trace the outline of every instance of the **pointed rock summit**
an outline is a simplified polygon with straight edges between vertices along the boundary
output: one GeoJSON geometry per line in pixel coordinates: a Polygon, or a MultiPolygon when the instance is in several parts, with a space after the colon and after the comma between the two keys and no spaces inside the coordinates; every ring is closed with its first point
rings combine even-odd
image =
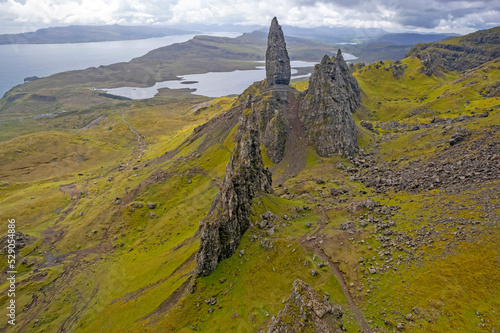
{"type": "Polygon", "coordinates": [[[266,70],[267,88],[276,85],[289,85],[291,74],[290,59],[288,55],[284,35],[276,17],[274,17],[271,24],[268,36],[268,41],[266,55],[266,70]]]}
{"type": "MultiPolygon", "coordinates": [[[[350,156],[356,153],[358,149],[356,128],[352,114],[360,104],[360,90],[340,52],[333,58],[326,56],[316,67],[311,77],[308,90],[301,94],[289,85],[291,73],[290,62],[282,30],[275,17],[270,27],[266,57],[266,86],[261,82],[256,83],[247,89],[239,98],[232,110],[235,114],[241,114],[235,139],[235,143],[219,193],[215,198],[207,215],[199,224],[200,238],[200,246],[196,256],[197,265],[195,271],[195,276],[208,276],[215,270],[219,262],[232,256],[238,247],[242,237],[250,225],[250,215],[253,198],[265,193],[273,193],[271,173],[264,165],[261,153],[261,146],[265,148],[265,153],[274,164],[283,163],[291,173],[283,173],[284,177],[300,172],[306,166],[304,137],[307,144],[315,148],[319,156],[330,156],[335,155],[350,156]],[[275,86],[280,89],[267,89],[275,86]]],[[[275,324],[276,332],[282,332],[280,324],[275,324]]]]}
{"type": "Polygon", "coordinates": [[[358,150],[357,134],[354,119],[352,115],[361,103],[360,90],[356,80],[350,72],[340,50],[339,50],[336,57],[331,58],[325,54],[320,64],[316,65],[315,69],[309,81],[309,86],[306,92],[301,105],[300,116],[306,135],[307,144],[315,147],[318,155],[326,157],[337,155],[346,157],[354,155],[358,150]]]}

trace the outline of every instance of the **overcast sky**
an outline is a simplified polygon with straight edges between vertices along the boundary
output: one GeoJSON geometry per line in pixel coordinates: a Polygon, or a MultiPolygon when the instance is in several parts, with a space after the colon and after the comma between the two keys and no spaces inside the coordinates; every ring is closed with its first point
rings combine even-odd
{"type": "Polygon", "coordinates": [[[257,25],[268,26],[273,16],[277,16],[281,24],[303,27],[329,26],[333,27],[340,26],[364,28],[380,28],[390,31],[450,32],[465,33],[500,25],[500,0],[463,1],[445,0],[392,0],[388,1],[376,0],[276,0],[257,1],[251,0],[0,0],[0,33],[10,33],[32,31],[42,27],[76,24],[166,24],[173,25],[183,23],[257,25]]]}

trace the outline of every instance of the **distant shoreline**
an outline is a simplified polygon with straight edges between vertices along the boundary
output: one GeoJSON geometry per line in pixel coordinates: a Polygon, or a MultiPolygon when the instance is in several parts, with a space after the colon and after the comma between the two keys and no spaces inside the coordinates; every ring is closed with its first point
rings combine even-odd
{"type": "Polygon", "coordinates": [[[194,34],[199,32],[163,27],[130,26],[112,25],[93,26],[75,25],[64,27],[53,27],[41,29],[32,32],[12,34],[0,34],[0,45],[21,44],[54,44],[77,43],[124,41],[164,37],[169,36],[189,34],[194,34]]]}

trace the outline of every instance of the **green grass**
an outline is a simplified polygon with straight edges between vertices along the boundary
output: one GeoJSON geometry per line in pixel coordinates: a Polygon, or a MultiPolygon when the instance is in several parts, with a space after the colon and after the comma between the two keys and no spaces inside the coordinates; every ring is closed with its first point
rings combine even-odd
{"type": "Polygon", "coordinates": [[[384,121],[393,120],[404,120],[408,118],[415,122],[426,118],[430,120],[434,117],[456,117],[462,114],[479,113],[489,110],[499,104],[499,97],[485,97],[479,94],[497,81],[498,71],[498,60],[494,60],[485,64],[477,69],[470,70],[461,75],[454,72],[443,73],[439,76],[434,75],[430,77],[417,71],[421,64],[417,58],[406,58],[401,61],[402,65],[406,65],[405,74],[398,78],[394,77],[390,68],[391,62],[387,61],[363,67],[354,73],[360,86],[364,93],[363,102],[366,107],[371,110],[376,119],[384,121]]]}
{"type": "MultiPolygon", "coordinates": [[[[294,239],[298,234],[295,230],[304,222],[298,219],[289,226],[281,229],[275,235],[268,237],[274,241],[275,249],[265,250],[259,245],[259,241],[250,241],[250,236],[254,233],[262,234],[262,231],[249,230],[237,250],[244,249],[245,253],[242,258],[235,256],[219,264],[215,272],[208,277],[197,279],[195,292],[184,298],[181,302],[182,308],[176,308],[168,313],[168,320],[146,329],[152,331],[160,329],[171,331],[183,331],[179,328],[196,327],[199,331],[210,332],[223,332],[228,331],[251,332],[263,327],[282,307],[282,301],[288,299],[293,281],[298,278],[303,279],[314,286],[330,293],[332,301],[345,305],[346,301],[338,284],[325,269],[317,278],[310,275],[312,255],[303,249],[294,239]],[[214,306],[205,304],[204,299],[215,297],[219,302],[214,306]],[[305,260],[310,262],[308,266],[302,265],[305,260]],[[215,310],[211,313],[207,311],[211,306],[215,310]],[[254,287],[257,282],[260,288],[254,287]],[[226,279],[222,284],[220,279],[226,279]]],[[[271,196],[255,198],[251,222],[257,220],[259,215],[268,210],[279,216],[284,213],[292,214],[294,207],[303,203],[289,201],[271,196]]]]}

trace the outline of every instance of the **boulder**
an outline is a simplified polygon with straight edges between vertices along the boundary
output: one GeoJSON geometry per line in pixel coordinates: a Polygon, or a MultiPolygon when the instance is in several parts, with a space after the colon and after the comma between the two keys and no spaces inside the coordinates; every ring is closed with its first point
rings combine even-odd
{"type": "Polygon", "coordinates": [[[363,208],[365,208],[369,210],[372,210],[376,205],[375,201],[372,199],[363,199],[365,200],[354,201],[350,203],[347,209],[348,211],[352,213],[356,213],[363,208]]]}
{"type": "Polygon", "coordinates": [[[328,300],[330,295],[326,294],[322,296],[305,282],[297,279],[293,284],[292,292],[283,309],[277,315],[272,318],[268,329],[268,333],[312,332],[333,333],[339,333],[343,332],[343,320],[342,322],[343,310],[337,305],[332,305],[328,300]]]}

